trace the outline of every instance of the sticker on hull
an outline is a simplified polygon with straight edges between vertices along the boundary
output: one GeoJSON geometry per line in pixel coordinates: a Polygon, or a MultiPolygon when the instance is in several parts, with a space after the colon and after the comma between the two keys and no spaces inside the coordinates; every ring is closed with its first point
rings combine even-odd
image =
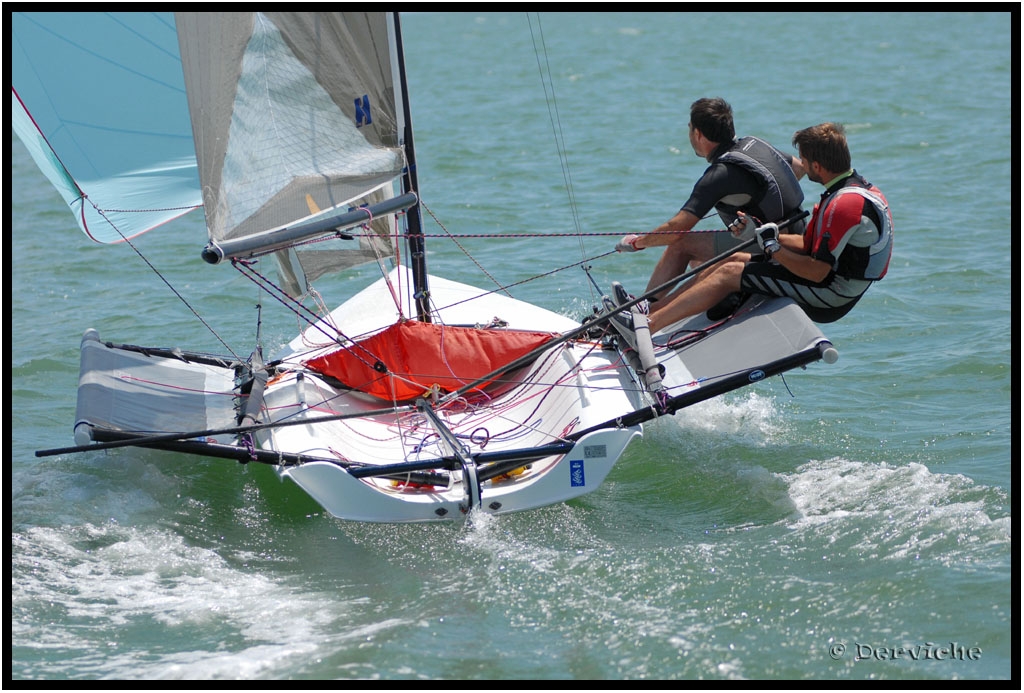
{"type": "Polygon", "coordinates": [[[580,487],[585,486],[584,460],[570,460],[570,482],[572,487],[580,487]]]}

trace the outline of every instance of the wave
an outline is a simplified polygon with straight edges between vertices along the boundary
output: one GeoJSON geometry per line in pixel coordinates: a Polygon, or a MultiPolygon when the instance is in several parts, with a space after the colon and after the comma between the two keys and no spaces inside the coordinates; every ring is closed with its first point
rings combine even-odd
{"type": "Polygon", "coordinates": [[[979,484],[963,475],[936,473],[919,463],[896,465],[835,458],[803,464],[795,473],[779,475],[785,480],[796,511],[786,525],[801,535],[810,535],[827,541],[834,551],[877,560],[932,559],[946,566],[983,562],[1003,563],[1008,556],[1012,535],[1012,517],[1009,513],[1009,498],[1004,490],[979,484]]]}

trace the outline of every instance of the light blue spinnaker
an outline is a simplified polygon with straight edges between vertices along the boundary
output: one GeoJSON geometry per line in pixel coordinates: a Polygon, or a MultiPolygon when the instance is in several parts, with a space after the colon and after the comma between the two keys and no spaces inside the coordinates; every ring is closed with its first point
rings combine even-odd
{"type": "Polygon", "coordinates": [[[203,205],[173,13],[14,13],[12,19],[12,125],[42,171],[59,192],[88,236],[97,242],[112,243],[136,236],[203,205]]]}

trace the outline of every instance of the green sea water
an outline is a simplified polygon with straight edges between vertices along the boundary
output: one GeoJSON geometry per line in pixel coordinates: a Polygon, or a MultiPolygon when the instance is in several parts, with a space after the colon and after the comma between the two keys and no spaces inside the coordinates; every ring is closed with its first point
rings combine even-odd
{"type": "MultiPolygon", "coordinates": [[[[422,197],[443,228],[429,220],[426,232],[504,237],[464,239],[464,248],[503,285],[519,282],[515,296],[569,315],[583,315],[596,299],[583,271],[551,271],[611,249],[620,234],[649,230],[676,213],[705,166],[687,143],[688,107],[697,97],[722,96],[734,106],[739,135],[758,135],[787,150],[793,131],[828,119],[846,123],[855,167],[888,195],[898,234],[889,275],[843,321],[822,327],[841,353],[837,364],[819,364],[688,409],[648,427],[598,491],[573,502],[522,514],[441,525],[366,525],[337,521],[267,467],[141,450],[36,458],[34,450],[71,445],[80,334],[90,326],[114,341],[221,351],[219,338],[248,354],[256,320],[257,291],[229,268],[210,268],[198,258],[206,238],[201,216],[187,217],[137,240],[137,247],[218,331],[212,336],[129,248],[92,245],[13,135],[9,150],[7,357],[9,368],[10,677],[16,681],[69,679],[660,680],[674,679],[1019,680],[1014,542],[1019,361],[1012,350],[1020,306],[1015,245],[1019,117],[1012,13],[575,13],[571,14],[411,13],[403,18],[422,197]]],[[[594,280],[642,290],[657,257],[649,251],[594,260],[594,280]]],[[[486,287],[489,280],[457,247],[437,241],[427,258],[433,273],[486,287]]],[[[299,329],[293,318],[264,312],[264,339],[270,353],[299,329]]],[[[320,291],[333,305],[372,274],[363,270],[320,291]]],[[[821,188],[804,179],[808,208],[821,188]]]]}

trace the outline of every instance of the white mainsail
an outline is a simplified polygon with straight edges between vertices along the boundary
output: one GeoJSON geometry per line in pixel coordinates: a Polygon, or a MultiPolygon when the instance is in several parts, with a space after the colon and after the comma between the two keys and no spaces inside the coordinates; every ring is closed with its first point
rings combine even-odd
{"type": "MultiPolygon", "coordinates": [[[[394,59],[387,13],[178,13],[177,25],[210,239],[219,248],[229,241],[249,254],[278,246],[272,239],[274,231],[341,210],[376,203],[393,196],[406,163],[400,135],[402,125],[395,92],[394,59]]],[[[392,256],[395,227],[385,216],[367,226],[372,231],[354,240],[288,247],[277,251],[283,289],[294,297],[305,293],[306,284],[325,273],[392,256]]]]}
{"type": "Polygon", "coordinates": [[[310,216],[309,194],[319,210],[334,210],[399,177],[406,163],[400,147],[385,16],[381,13],[353,17],[323,13],[180,13],[176,18],[210,238],[215,242],[267,232],[310,216]],[[378,52],[348,54],[342,47],[354,49],[361,44],[384,48],[378,52]]]}

